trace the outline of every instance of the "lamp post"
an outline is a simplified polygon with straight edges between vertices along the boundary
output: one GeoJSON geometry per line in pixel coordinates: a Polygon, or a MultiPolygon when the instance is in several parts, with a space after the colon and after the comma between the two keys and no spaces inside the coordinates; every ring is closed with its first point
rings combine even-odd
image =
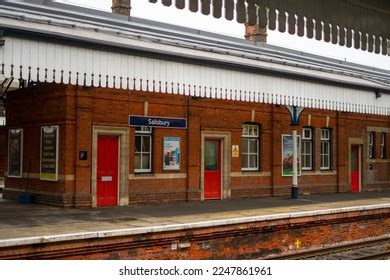
{"type": "Polygon", "coordinates": [[[304,109],[303,107],[295,106],[289,106],[289,105],[285,107],[289,110],[291,118],[291,126],[293,127],[292,140],[293,150],[292,148],[293,153],[292,155],[293,159],[292,172],[292,184],[291,195],[292,199],[299,199],[298,173],[298,160],[297,137],[297,131],[296,126],[300,125],[299,124],[299,118],[304,109]]]}

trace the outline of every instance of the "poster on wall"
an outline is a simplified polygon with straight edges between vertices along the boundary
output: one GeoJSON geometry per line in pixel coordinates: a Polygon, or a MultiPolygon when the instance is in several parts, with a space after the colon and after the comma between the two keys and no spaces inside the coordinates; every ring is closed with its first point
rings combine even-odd
{"type": "MultiPolygon", "coordinates": [[[[292,156],[293,152],[293,139],[292,135],[288,135],[284,134],[283,136],[282,134],[282,176],[293,176],[292,172],[293,158],[292,156]]],[[[301,176],[301,138],[298,134],[297,139],[297,149],[298,153],[297,157],[298,169],[298,176],[301,176]]]]}
{"type": "Polygon", "coordinates": [[[58,134],[59,130],[58,126],[45,126],[41,128],[41,146],[40,169],[40,179],[45,180],[56,181],[58,178],[58,134]]]}
{"type": "Polygon", "coordinates": [[[180,137],[164,137],[163,140],[163,170],[180,170],[180,137]]]}
{"type": "Polygon", "coordinates": [[[8,162],[8,177],[15,177],[20,178],[22,177],[23,153],[23,129],[13,129],[9,130],[9,153],[8,157],[9,161],[8,162]]]}

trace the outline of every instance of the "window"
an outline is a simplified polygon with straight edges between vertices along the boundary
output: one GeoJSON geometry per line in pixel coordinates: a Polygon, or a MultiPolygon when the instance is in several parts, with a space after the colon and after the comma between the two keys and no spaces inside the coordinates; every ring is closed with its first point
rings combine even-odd
{"type": "Polygon", "coordinates": [[[369,159],[373,159],[375,156],[375,132],[369,132],[369,136],[368,151],[368,155],[369,159]]]}
{"type": "Polygon", "coordinates": [[[313,130],[310,128],[303,128],[302,135],[302,170],[312,170],[313,168],[313,130]]]}
{"type": "Polygon", "coordinates": [[[259,129],[258,125],[246,124],[242,126],[242,171],[254,171],[259,170],[259,129]]]}
{"type": "Polygon", "coordinates": [[[136,127],[135,130],[135,169],[135,173],[145,173],[153,171],[151,167],[152,161],[152,127],[136,127]]]}
{"type": "Polygon", "coordinates": [[[385,159],[386,157],[386,135],[385,133],[381,133],[381,140],[380,153],[380,157],[381,159],[385,159]]]}
{"type": "Polygon", "coordinates": [[[330,129],[321,129],[321,151],[320,155],[321,159],[321,164],[320,169],[323,170],[330,170],[331,168],[331,134],[330,129]]]}

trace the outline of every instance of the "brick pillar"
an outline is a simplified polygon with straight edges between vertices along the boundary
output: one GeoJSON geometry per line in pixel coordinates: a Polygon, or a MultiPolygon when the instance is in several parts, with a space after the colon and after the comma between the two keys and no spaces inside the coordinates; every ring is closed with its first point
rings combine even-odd
{"type": "Polygon", "coordinates": [[[120,14],[128,16],[130,16],[131,4],[131,0],[112,0],[112,6],[111,8],[113,13],[120,14]]]}
{"type": "MultiPolygon", "coordinates": [[[[200,186],[201,160],[200,154],[201,146],[201,133],[200,116],[197,115],[191,112],[191,106],[189,112],[188,119],[188,134],[189,136],[187,140],[188,142],[188,174],[187,172],[188,182],[188,192],[187,196],[189,201],[194,200],[200,200],[201,198],[200,186]]],[[[191,99],[189,102],[189,107],[191,104],[191,99]]]]}
{"type": "Polygon", "coordinates": [[[346,131],[346,127],[347,121],[344,113],[337,112],[336,134],[333,141],[332,145],[335,149],[336,158],[337,176],[337,192],[350,192],[349,177],[348,170],[349,154],[348,139],[346,131]]]}
{"type": "Polygon", "coordinates": [[[267,43],[267,29],[265,28],[261,28],[258,26],[251,26],[247,24],[245,24],[245,39],[255,42],[258,42],[267,43]]]}
{"type": "Polygon", "coordinates": [[[89,95],[87,91],[77,90],[76,103],[76,131],[75,140],[76,138],[75,147],[76,148],[75,155],[75,193],[74,206],[79,207],[92,206],[91,183],[92,150],[92,116],[93,100],[89,95]],[[87,151],[87,160],[79,160],[79,151],[87,151]]]}

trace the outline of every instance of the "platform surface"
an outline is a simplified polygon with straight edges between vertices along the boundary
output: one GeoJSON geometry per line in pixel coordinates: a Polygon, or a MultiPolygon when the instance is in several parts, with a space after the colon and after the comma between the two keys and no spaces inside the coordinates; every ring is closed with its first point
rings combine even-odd
{"type": "Polygon", "coordinates": [[[6,247],[27,244],[71,240],[85,238],[93,238],[114,235],[136,234],[156,231],[175,230],[196,227],[211,226],[294,217],[318,215],[348,211],[356,211],[383,208],[390,208],[390,190],[378,192],[308,195],[302,196],[297,201],[284,197],[269,197],[254,199],[242,199],[200,202],[184,202],[167,204],[78,209],[70,208],[63,208],[34,204],[27,205],[0,198],[0,247],[6,247]]]}

